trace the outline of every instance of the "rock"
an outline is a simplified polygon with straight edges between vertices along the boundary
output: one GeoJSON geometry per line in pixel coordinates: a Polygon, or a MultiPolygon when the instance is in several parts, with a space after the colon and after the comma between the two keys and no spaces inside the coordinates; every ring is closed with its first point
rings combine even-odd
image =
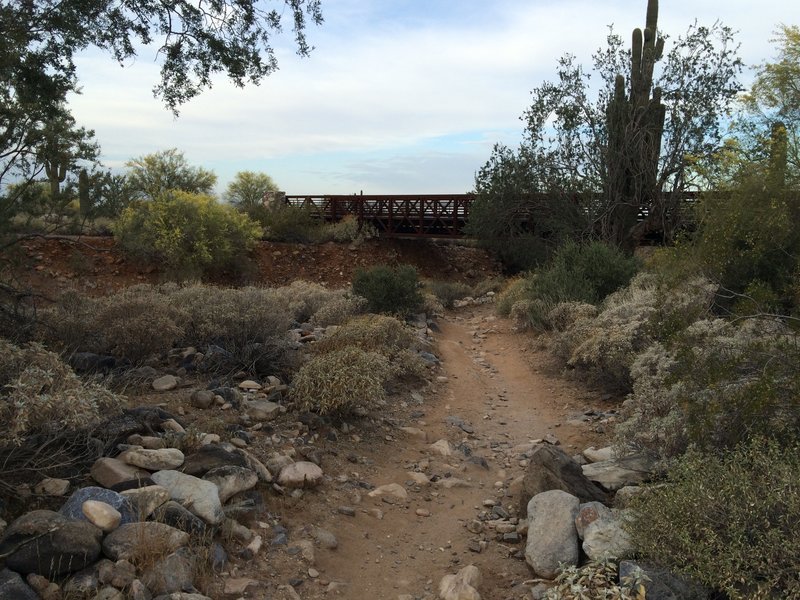
{"type": "Polygon", "coordinates": [[[172,375],[164,375],[153,380],[152,384],[152,388],[156,391],[169,391],[174,389],[178,386],[179,382],[178,378],[172,375]]]}
{"type": "Polygon", "coordinates": [[[201,447],[196,451],[186,457],[182,469],[185,474],[201,477],[210,470],[217,467],[230,465],[246,467],[248,466],[245,458],[240,454],[225,450],[221,445],[215,444],[210,444],[201,447]]]}
{"type": "Polygon", "coordinates": [[[452,456],[453,450],[449,442],[445,439],[441,439],[436,442],[430,445],[429,448],[436,454],[447,457],[452,456]]]}
{"type": "Polygon", "coordinates": [[[113,566],[109,582],[113,586],[120,589],[129,587],[136,577],[137,568],[129,561],[123,559],[116,562],[113,566]]]}
{"type": "Polygon", "coordinates": [[[139,518],[138,520],[145,520],[159,507],[171,499],[169,492],[166,488],[156,485],[152,485],[134,489],[126,490],[119,493],[128,500],[132,508],[139,518]]]}
{"type": "Polygon", "coordinates": [[[184,454],[179,450],[175,448],[149,449],[142,448],[127,450],[119,455],[119,459],[128,464],[152,471],[176,469],[184,464],[184,454]]]}
{"type": "Polygon", "coordinates": [[[257,483],[259,479],[255,472],[248,468],[233,466],[226,466],[222,467],[218,467],[207,472],[202,478],[217,485],[219,498],[223,504],[234,495],[242,491],[248,490],[254,487],[257,483]]]}
{"type": "Polygon", "coordinates": [[[248,589],[259,585],[259,581],[249,578],[242,577],[238,578],[229,578],[225,580],[223,594],[227,596],[235,596],[240,597],[245,595],[248,589]]]}
{"type": "Polygon", "coordinates": [[[67,597],[88,597],[90,593],[95,592],[99,589],[100,585],[97,574],[97,563],[82,570],[71,576],[63,586],[63,591],[67,597]]]}
{"type": "Polygon", "coordinates": [[[125,597],[122,592],[111,586],[106,586],[98,591],[98,593],[91,600],[125,600],[125,597]]]}
{"type": "Polygon", "coordinates": [[[411,472],[407,472],[410,479],[414,484],[424,486],[430,485],[430,479],[426,474],[418,472],[411,472]]]}
{"type": "Polygon", "coordinates": [[[298,488],[313,487],[321,483],[323,475],[322,469],[314,463],[306,461],[299,461],[286,466],[282,468],[278,477],[278,483],[283,486],[291,488],[298,488]]]}
{"type": "Polygon", "coordinates": [[[408,493],[402,485],[395,483],[390,483],[377,487],[368,493],[369,497],[391,496],[401,500],[406,500],[408,497],[408,493]]]}
{"type": "Polygon", "coordinates": [[[477,590],[481,582],[481,576],[478,568],[473,565],[468,565],[460,570],[456,575],[449,574],[444,576],[440,582],[439,587],[439,598],[443,600],[481,600],[481,596],[477,590]]]}
{"type": "Polygon", "coordinates": [[[126,498],[120,494],[111,490],[93,486],[89,486],[75,491],[58,512],[69,519],[85,521],[89,520],[83,510],[83,506],[86,501],[93,501],[105,503],[120,513],[120,523],[124,524],[138,521],[138,515],[126,498]]]}
{"type": "Polygon", "coordinates": [[[277,403],[266,400],[254,400],[244,402],[244,410],[246,415],[255,421],[268,421],[273,419],[280,414],[280,407],[277,403]]]}
{"type": "Polygon", "coordinates": [[[464,488],[473,487],[473,484],[471,482],[458,478],[450,477],[439,479],[436,483],[436,485],[445,489],[464,488]]]}
{"type": "Polygon", "coordinates": [[[242,400],[242,394],[238,389],[229,387],[221,387],[211,390],[214,394],[222,397],[226,403],[230,403],[233,407],[238,409],[242,400]]]}
{"type": "Polygon", "coordinates": [[[320,527],[314,527],[312,531],[312,537],[319,543],[321,547],[328,549],[336,549],[338,546],[338,541],[334,534],[320,527]]]}
{"type": "Polygon", "coordinates": [[[70,572],[79,571],[95,561],[100,556],[100,542],[102,535],[99,529],[87,522],[70,520],[63,515],[47,510],[36,510],[23,515],[10,524],[0,539],[0,555],[6,555],[6,566],[10,569],[23,574],[36,573],[49,578],[70,572]]]}
{"type": "Polygon", "coordinates": [[[68,361],[73,370],[80,374],[102,372],[106,373],[115,368],[117,362],[115,358],[111,356],[97,354],[89,352],[77,352],[70,355],[68,361]]]}
{"type": "Polygon", "coordinates": [[[605,488],[612,491],[617,490],[625,486],[638,485],[650,479],[655,467],[655,461],[645,455],[632,455],[626,457],[608,460],[582,466],[583,473],[588,479],[601,485],[605,488]]]}
{"type": "Polygon", "coordinates": [[[66,494],[69,488],[70,484],[69,480],[61,479],[47,478],[35,485],[33,490],[35,494],[60,497],[66,494]]]}
{"type": "Polygon", "coordinates": [[[583,539],[585,529],[588,525],[601,517],[611,513],[611,510],[600,502],[589,502],[580,505],[578,514],[575,519],[575,527],[579,538],[583,539]]]}
{"type": "Polygon", "coordinates": [[[158,553],[167,553],[172,552],[189,543],[189,534],[162,523],[149,521],[123,525],[106,536],[102,544],[103,553],[113,560],[130,560],[139,556],[158,553]]]}
{"type": "Polygon", "coordinates": [[[217,487],[212,483],[187,474],[171,470],[164,470],[153,474],[152,478],[156,484],[160,485],[168,490],[172,499],[178,502],[210,525],[215,525],[220,523],[224,517],[217,487]]]}
{"type": "Polygon", "coordinates": [[[613,459],[614,457],[613,447],[609,446],[599,449],[590,446],[581,453],[589,463],[593,463],[605,461],[613,459]]]}
{"type": "Polygon", "coordinates": [[[40,600],[39,596],[22,578],[19,574],[6,568],[0,571],[0,600],[40,600]]]}
{"type": "Polygon", "coordinates": [[[529,501],[527,509],[528,531],[525,557],[527,562],[538,576],[547,579],[554,579],[558,573],[560,564],[577,565],[579,557],[578,540],[574,522],[579,510],[579,498],[561,490],[551,490],[536,495],[529,501]]]}
{"type": "Polygon", "coordinates": [[[82,505],[82,513],[90,522],[105,532],[110,532],[117,528],[120,524],[122,516],[120,512],[107,503],[94,500],[87,500],[82,505]]]}
{"type": "Polygon", "coordinates": [[[190,404],[196,408],[203,409],[208,409],[214,404],[215,394],[209,390],[195,390],[190,397],[190,404]]]}
{"type": "Polygon", "coordinates": [[[130,600],[152,600],[152,594],[142,582],[138,579],[134,579],[130,586],[129,591],[130,600]]]}
{"type": "Polygon", "coordinates": [[[706,600],[709,595],[709,590],[692,581],[676,575],[668,570],[645,562],[636,562],[622,560],[619,565],[619,579],[634,577],[637,571],[646,576],[647,580],[643,581],[647,600],[706,600]]]}
{"type": "Polygon", "coordinates": [[[255,381],[251,380],[244,380],[238,384],[238,388],[244,391],[256,391],[262,389],[262,385],[255,381]]]}
{"type": "Polygon", "coordinates": [[[215,541],[211,544],[209,551],[209,561],[214,572],[217,573],[224,571],[228,564],[228,555],[223,546],[219,542],[215,541]]]}
{"type": "Polygon", "coordinates": [[[143,448],[153,450],[167,448],[166,442],[163,437],[153,436],[143,436],[135,433],[128,438],[128,444],[142,446],[143,448]]]}
{"type": "Polygon", "coordinates": [[[618,508],[624,508],[628,506],[633,498],[637,496],[643,492],[645,488],[641,486],[624,486],[616,491],[614,498],[614,506],[618,508]]]}
{"type": "Polygon", "coordinates": [[[576,463],[560,448],[550,444],[536,444],[529,454],[529,463],[522,482],[522,490],[520,494],[519,516],[524,519],[530,498],[545,491],[556,490],[561,490],[579,498],[581,502],[602,501],[607,500],[604,491],[587,479],[583,474],[580,466],[576,463]]]}
{"type": "Polygon", "coordinates": [[[623,528],[623,522],[626,517],[624,513],[609,510],[586,526],[583,536],[582,549],[591,560],[598,560],[604,557],[624,558],[633,554],[635,547],[629,535],[623,528]]]}
{"type": "Polygon", "coordinates": [[[208,528],[204,521],[177,502],[170,500],[158,508],[153,515],[155,519],[192,535],[202,537],[206,532],[208,528]]]}
{"type": "MultiPolygon", "coordinates": [[[[250,453],[243,449],[236,449],[235,453],[244,458],[246,464],[245,466],[255,472],[259,480],[270,484],[273,480],[271,472],[263,463],[250,453]]],[[[272,471],[276,473],[280,471],[272,471]]]]}
{"type": "Polygon", "coordinates": [[[177,593],[159,595],[152,600],[214,600],[206,596],[198,593],[176,592],[177,593]]]}
{"type": "Polygon", "coordinates": [[[106,488],[111,488],[120,483],[139,479],[150,478],[150,473],[144,470],[134,467],[115,458],[104,457],[98,459],[91,468],[90,473],[92,477],[97,483],[106,488]]]}
{"type": "Polygon", "coordinates": [[[141,580],[153,594],[169,594],[193,588],[193,581],[196,564],[196,560],[186,548],[181,548],[158,561],[143,573],[141,580]]]}
{"type": "Polygon", "coordinates": [[[427,436],[426,432],[418,428],[406,426],[398,427],[401,432],[402,431],[411,437],[424,441],[427,441],[427,436]]]}
{"type": "Polygon", "coordinates": [[[266,463],[266,468],[272,473],[279,473],[284,467],[289,465],[294,462],[292,458],[288,456],[275,452],[271,454],[266,463]]]}

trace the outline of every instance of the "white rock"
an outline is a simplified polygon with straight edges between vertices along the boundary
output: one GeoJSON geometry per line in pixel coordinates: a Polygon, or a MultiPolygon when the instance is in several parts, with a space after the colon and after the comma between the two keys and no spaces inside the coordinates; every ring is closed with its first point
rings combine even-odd
{"type": "Polygon", "coordinates": [[[578,538],[574,522],[579,510],[579,499],[566,492],[559,490],[551,490],[535,495],[529,502],[527,506],[528,532],[525,556],[527,562],[538,576],[548,579],[554,579],[558,573],[560,564],[577,565],[579,557],[578,538]]]}
{"type": "Polygon", "coordinates": [[[478,568],[473,565],[468,565],[460,570],[456,575],[450,574],[444,576],[440,582],[439,589],[439,598],[442,600],[482,600],[477,588],[481,585],[481,576],[478,568]]]}
{"type": "Polygon", "coordinates": [[[453,450],[449,442],[445,439],[441,439],[434,443],[429,446],[432,451],[437,454],[447,457],[453,455],[453,450]]]}
{"type": "Polygon", "coordinates": [[[34,486],[34,493],[42,495],[54,496],[59,497],[65,495],[70,486],[70,482],[64,479],[46,478],[34,486]]]}
{"type": "Polygon", "coordinates": [[[391,496],[405,501],[408,497],[408,493],[402,485],[395,483],[390,483],[377,487],[368,493],[369,497],[391,496]]]}
{"type": "Polygon", "coordinates": [[[172,375],[165,375],[155,379],[152,383],[152,386],[155,391],[169,391],[174,389],[178,386],[179,382],[178,378],[172,375]]]}
{"type": "Polygon", "coordinates": [[[592,560],[598,560],[604,557],[624,558],[634,553],[634,546],[630,537],[623,527],[624,512],[609,511],[592,522],[585,528],[582,547],[587,556],[592,560]]]}
{"type": "Polygon", "coordinates": [[[142,448],[127,450],[119,455],[119,459],[128,464],[153,471],[168,470],[175,469],[183,465],[185,457],[181,451],[175,448],[149,449],[142,448]]]}
{"type": "Polygon", "coordinates": [[[238,384],[239,389],[247,391],[253,391],[262,389],[262,385],[252,380],[244,380],[238,384]]]}
{"type": "Polygon", "coordinates": [[[109,532],[119,527],[121,520],[121,513],[107,503],[93,500],[87,500],[82,503],[81,508],[82,512],[90,522],[105,532],[109,532]]]}
{"type": "Polygon", "coordinates": [[[219,524],[224,517],[221,503],[216,485],[209,481],[204,480],[172,470],[163,470],[153,474],[152,478],[155,483],[165,488],[169,491],[171,498],[208,523],[214,525],[219,524]]]}
{"type": "Polygon", "coordinates": [[[600,462],[610,460],[614,457],[613,447],[609,446],[598,449],[592,446],[593,447],[586,448],[582,453],[585,458],[591,463],[600,462]]]}
{"type": "Polygon", "coordinates": [[[305,461],[298,461],[282,468],[278,477],[278,483],[283,486],[293,488],[297,488],[314,487],[322,482],[323,473],[322,469],[317,465],[311,462],[305,461]]]}

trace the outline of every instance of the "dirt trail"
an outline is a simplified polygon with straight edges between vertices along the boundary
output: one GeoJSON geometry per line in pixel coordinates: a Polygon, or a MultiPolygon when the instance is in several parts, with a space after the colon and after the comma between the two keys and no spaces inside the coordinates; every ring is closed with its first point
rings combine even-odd
{"type": "MultiPolygon", "coordinates": [[[[502,535],[484,526],[483,532],[470,532],[466,525],[478,518],[480,511],[491,511],[490,499],[516,517],[516,501],[508,484],[525,471],[515,446],[553,434],[569,454],[603,441],[586,423],[567,422],[571,417],[602,404],[596,395],[537,366],[538,353],[528,347],[528,338],[513,331],[509,321],[494,317],[492,305],[459,310],[440,321],[436,339],[442,364],[437,383],[423,403],[410,405],[407,418],[392,425],[416,427],[424,433],[389,428],[383,438],[356,445],[353,450],[361,456],[345,473],[333,473],[335,490],[323,491],[325,508],[313,511],[316,524],[334,533],[340,545],[336,551],[318,552],[316,566],[322,582],[343,582],[337,594],[350,599],[435,599],[441,577],[471,563],[479,567],[483,580],[480,591],[484,600],[506,600],[530,597],[522,583],[532,576],[520,553],[524,550],[524,535],[517,544],[497,541],[502,535]],[[408,491],[407,500],[368,496],[368,491],[352,484],[363,480],[377,486],[396,482],[408,491]],[[438,455],[429,445],[445,438],[455,450],[450,457],[438,455]],[[410,481],[415,470],[439,481],[428,485],[414,485],[410,481]],[[470,487],[446,488],[444,482],[460,479],[470,487]],[[355,507],[355,516],[342,515],[341,506],[355,507]],[[479,553],[481,539],[487,542],[479,553]]],[[[303,588],[301,598],[321,597],[325,586],[303,588]]]]}

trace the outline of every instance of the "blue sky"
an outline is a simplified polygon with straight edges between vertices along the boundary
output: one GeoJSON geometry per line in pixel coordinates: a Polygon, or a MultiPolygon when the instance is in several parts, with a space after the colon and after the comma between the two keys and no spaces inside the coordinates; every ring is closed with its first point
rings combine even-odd
{"type": "MultiPolygon", "coordinates": [[[[218,175],[220,192],[238,170],[267,172],[288,194],[389,193],[462,193],[471,190],[475,173],[487,159],[495,142],[517,145],[522,133],[521,113],[526,109],[531,89],[553,77],[557,58],[568,51],[586,65],[592,52],[604,43],[609,23],[627,39],[632,28],[643,25],[646,0],[322,0],[325,23],[306,32],[315,49],[310,58],[295,57],[290,34],[275,39],[280,69],[257,87],[238,89],[219,77],[214,86],[182,108],[178,120],[150,93],[159,75],[153,48],[144,48],[137,58],[121,67],[107,56],[88,51],[77,60],[83,94],[70,99],[77,122],[96,131],[106,166],[120,168],[130,158],[172,147],[182,150],[191,163],[213,170],[218,175]]],[[[659,28],[676,37],[695,21],[709,25],[718,20],[738,31],[742,59],[750,66],[773,56],[769,38],[779,23],[799,24],[800,8],[790,0],[693,0],[661,1],[659,28]]]]}

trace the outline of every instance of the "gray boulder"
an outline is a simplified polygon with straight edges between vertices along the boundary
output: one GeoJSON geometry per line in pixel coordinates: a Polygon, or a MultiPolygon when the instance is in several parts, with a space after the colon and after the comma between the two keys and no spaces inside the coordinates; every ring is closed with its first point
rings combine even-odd
{"type": "Polygon", "coordinates": [[[10,524],[0,539],[0,555],[6,555],[6,566],[10,569],[24,574],[35,573],[51,579],[56,576],[81,570],[96,560],[100,554],[101,530],[86,521],[73,521],[58,513],[47,510],[37,510],[23,515],[10,524]]]}
{"type": "Polygon", "coordinates": [[[609,510],[587,525],[584,531],[582,549],[591,560],[598,560],[609,557],[622,558],[633,554],[635,549],[633,542],[623,525],[626,516],[624,512],[609,510]]]}
{"type": "Polygon", "coordinates": [[[205,474],[203,479],[211,482],[217,486],[220,501],[224,504],[229,499],[237,493],[253,488],[258,482],[259,478],[253,470],[247,468],[235,466],[224,466],[213,469],[205,474]]]}
{"type": "Polygon", "coordinates": [[[561,490],[551,490],[536,495],[529,501],[527,509],[528,528],[525,556],[527,562],[538,576],[551,580],[557,575],[560,564],[577,565],[579,558],[579,550],[577,533],[575,527],[575,519],[578,513],[580,501],[577,497],[561,490]]]}
{"type": "Polygon", "coordinates": [[[244,456],[231,451],[226,450],[217,444],[209,444],[200,447],[197,451],[185,457],[185,461],[181,469],[185,474],[201,477],[210,470],[217,467],[232,465],[244,467],[248,466],[247,461],[244,456]]]}
{"type": "Polygon", "coordinates": [[[171,498],[184,506],[207,523],[213,525],[219,524],[224,516],[217,486],[213,483],[178,471],[164,470],[153,474],[152,478],[156,484],[165,488],[169,491],[171,498]]]}
{"type": "Polygon", "coordinates": [[[626,486],[638,485],[649,480],[655,470],[655,460],[645,455],[639,454],[588,464],[581,467],[584,475],[590,480],[600,485],[607,490],[614,491],[626,486]]]}
{"type": "Polygon", "coordinates": [[[540,493],[551,490],[562,490],[578,498],[582,502],[589,502],[594,501],[605,502],[607,498],[604,491],[585,477],[579,465],[561,449],[551,444],[536,444],[528,455],[529,463],[523,478],[519,501],[519,516],[524,518],[529,500],[534,496],[540,493]]]}

